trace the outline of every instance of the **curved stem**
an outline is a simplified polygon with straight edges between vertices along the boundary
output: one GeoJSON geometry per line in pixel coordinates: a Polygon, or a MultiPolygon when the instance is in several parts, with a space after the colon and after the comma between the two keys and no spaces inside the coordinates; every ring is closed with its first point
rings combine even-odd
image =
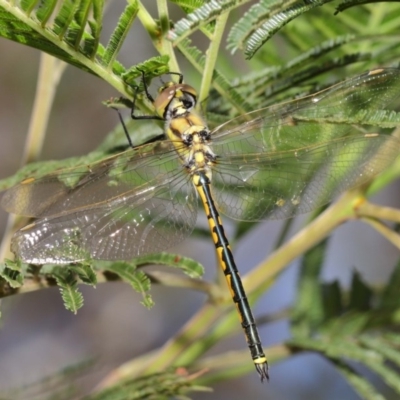
{"type": "Polygon", "coordinates": [[[296,258],[328,236],[332,230],[345,221],[356,216],[354,208],[355,203],[360,201],[363,196],[358,188],[347,192],[335,203],[333,204],[308,225],[278,249],[271,254],[267,259],[255,268],[243,279],[245,287],[249,294],[256,291],[261,293],[269,287],[278,274],[279,274],[296,258]]]}
{"type": "MultiPolygon", "coordinates": [[[[133,360],[126,362],[114,370],[104,379],[100,385],[103,388],[111,385],[122,379],[133,377],[159,371],[172,365],[187,349],[191,345],[205,335],[211,324],[215,322],[219,316],[217,309],[213,304],[206,303],[185,325],[178,334],[165,343],[163,347],[156,351],[153,351],[133,360]]],[[[190,356],[190,361],[194,358],[190,356]]]]}
{"type": "Polygon", "coordinates": [[[157,40],[159,36],[159,30],[157,24],[140,1],[138,3],[138,12],[137,16],[140,21],[147,32],[152,39],[155,46],[158,51],[159,49],[157,46],[158,43],[157,40]]]}
{"type": "MultiPolygon", "coordinates": [[[[51,109],[58,84],[67,64],[43,52],[40,59],[39,73],[33,108],[30,120],[28,134],[26,139],[24,152],[21,163],[23,165],[38,160],[41,153],[49,119],[51,109]]],[[[0,260],[12,257],[9,247],[12,234],[15,230],[17,225],[19,225],[22,218],[9,213],[5,232],[0,247],[0,260]]]]}
{"type": "Polygon", "coordinates": [[[167,0],[157,0],[158,9],[161,28],[160,36],[159,38],[161,54],[169,56],[169,67],[170,71],[175,72],[180,72],[178,64],[172,44],[172,42],[165,38],[167,34],[170,29],[170,21],[168,11],[167,0]]]}
{"type": "Polygon", "coordinates": [[[358,206],[356,210],[357,214],[361,217],[367,217],[377,219],[383,219],[400,223],[400,210],[394,208],[381,206],[365,201],[358,206]]]}
{"type": "Polygon", "coordinates": [[[213,36],[210,41],[210,45],[207,51],[207,55],[203,72],[201,85],[199,93],[199,99],[198,104],[202,104],[208,96],[215,67],[216,62],[220,48],[222,38],[225,28],[229,14],[229,12],[223,13],[217,18],[213,36]]]}
{"type": "Polygon", "coordinates": [[[33,108],[29,125],[29,129],[25,144],[24,154],[22,160],[22,165],[38,160],[41,153],[49,119],[51,109],[58,84],[67,64],[45,53],[41,53],[38,82],[37,84],[33,108]]]}
{"type": "MultiPolygon", "coordinates": [[[[247,373],[251,373],[254,369],[253,364],[249,362],[248,355],[248,351],[232,351],[221,354],[214,355],[206,357],[200,360],[193,365],[193,370],[202,370],[204,369],[211,370],[196,382],[201,385],[208,385],[219,381],[226,380],[242,376],[247,373]]],[[[271,364],[278,362],[288,357],[293,354],[293,350],[284,344],[279,344],[268,348],[269,362],[271,364]]]]}
{"type": "Polygon", "coordinates": [[[381,221],[371,218],[366,218],[364,217],[360,219],[372,227],[378,232],[395,246],[399,249],[400,249],[400,235],[396,232],[391,229],[383,223],[381,221]]]}

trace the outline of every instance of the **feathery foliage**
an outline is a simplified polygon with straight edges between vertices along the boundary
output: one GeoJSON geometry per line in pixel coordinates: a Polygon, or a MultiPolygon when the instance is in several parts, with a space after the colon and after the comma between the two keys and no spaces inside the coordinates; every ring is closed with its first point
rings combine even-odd
{"type": "MultiPolygon", "coordinates": [[[[382,66],[398,67],[400,59],[400,4],[389,2],[346,0],[339,4],[321,0],[304,2],[284,0],[249,2],[245,0],[191,0],[157,1],[157,15],[152,16],[145,1],[131,0],[127,2],[109,38],[104,38],[103,29],[109,3],[102,0],[0,0],[0,37],[35,48],[108,82],[119,94],[131,100],[144,74],[150,85],[152,79],[169,72],[180,72],[180,65],[185,65],[185,77],[191,76],[199,82],[199,102],[213,126],[248,112],[317,91],[368,69],[382,66]],[[136,52],[138,44],[128,35],[134,23],[143,25],[148,43],[154,47],[154,56],[126,68],[118,59],[124,43],[136,52]]],[[[362,365],[377,376],[399,397],[400,393],[399,377],[400,349],[398,310],[399,306],[400,263],[384,287],[378,288],[366,283],[360,273],[354,272],[351,287],[347,292],[338,282],[322,283],[321,272],[327,252],[327,236],[344,222],[358,217],[400,249],[398,232],[381,221],[400,222],[400,211],[375,205],[366,198],[399,177],[400,161],[396,161],[370,184],[348,193],[287,242],[285,229],[277,240],[277,247],[270,257],[245,276],[246,288],[252,299],[260,298],[293,259],[303,255],[299,276],[297,298],[289,312],[279,318],[289,318],[292,336],[290,340],[266,351],[272,362],[280,361],[300,352],[316,352],[331,362],[358,395],[365,399],[384,399],[382,395],[357,366],[362,365]]],[[[183,397],[192,390],[205,390],[197,383],[208,384],[253,371],[247,352],[204,357],[206,350],[239,330],[235,314],[228,312],[229,298],[220,282],[202,282],[203,267],[197,261],[175,254],[161,253],[124,262],[99,262],[90,260],[66,266],[35,266],[5,259],[0,266],[0,296],[4,297],[55,285],[59,287],[66,308],[75,313],[84,303],[78,284],[97,285],[105,281],[122,280],[142,295],[142,303],[149,308],[153,305],[151,283],[197,290],[207,295],[208,301],[181,330],[168,340],[163,347],[116,368],[111,375],[117,381],[105,380],[86,399],[127,399],[183,397]],[[184,275],[163,271],[148,271],[145,267],[155,264],[179,269],[184,275]],[[166,368],[181,366],[201,373],[193,375],[166,368]]],[[[83,165],[78,178],[90,171],[89,166],[120,151],[126,143],[123,128],[117,127],[101,145],[86,156],[57,161],[32,163],[25,166],[13,176],[0,181],[0,190],[4,190],[31,176],[43,176],[55,170],[83,165]]],[[[400,125],[400,114],[394,104],[385,108],[363,109],[351,114],[296,116],[292,123],[366,125],[378,131],[392,130],[400,125]]],[[[162,128],[152,122],[126,121],[134,145],[150,143],[162,133],[162,128]]],[[[56,381],[43,398],[72,398],[62,373],[51,378],[56,381]]],[[[255,222],[236,224],[236,241],[251,230],[255,222]]],[[[155,112],[140,94],[135,104],[147,115],[155,112]]],[[[118,100],[108,102],[108,106],[126,104],[118,100]]],[[[197,228],[197,236],[204,236],[204,229],[197,228]]]]}

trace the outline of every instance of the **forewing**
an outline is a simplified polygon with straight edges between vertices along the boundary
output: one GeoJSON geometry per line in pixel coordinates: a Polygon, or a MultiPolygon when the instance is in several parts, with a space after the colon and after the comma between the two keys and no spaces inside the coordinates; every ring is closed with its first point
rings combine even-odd
{"type": "Polygon", "coordinates": [[[393,162],[399,153],[400,148],[398,140],[390,135],[378,134],[375,127],[362,125],[362,120],[357,121],[357,114],[368,112],[378,112],[385,107],[391,109],[394,98],[400,95],[400,71],[396,69],[387,69],[368,73],[344,82],[312,96],[256,112],[231,121],[214,132],[213,149],[217,155],[217,162],[213,176],[213,187],[215,200],[221,212],[239,220],[256,220],[266,218],[285,218],[310,211],[328,202],[339,193],[367,181],[393,162]],[[255,119],[247,122],[242,121],[250,117],[255,119]],[[239,121],[243,124],[235,126],[239,121]],[[346,124],[350,120],[355,122],[346,124]]]}
{"type": "Polygon", "coordinates": [[[16,232],[12,240],[12,251],[24,261],[35,264],[56,263],[66,263],[92,259],[113,260],[129,260],[136,256],[161,251],[181,241],[190,234],[195,223],[197,212],[194,191],[189,177],[183,169],[175,153],[159,150],[151,154],[138,151],[132,156],[121,155],[122,160],[114,157],[90,167],[90,176],[82,176],[65,190],[65,181],[72,182],[71,175],[64,173],[62,182],[56,183],[55,176],[42,178],[33,184],[35,190],[31,195],[32,200],[36,198],[39,188],[51,195],[52,201],[47,203],[45,207],[33,209],[41,212],[41,217],[34,223],[16,232]]]}
{"type": "Polygon", "coordinates": [[[349,135],[356,135],[357,131],[350,128],[350,123],[361,123],[365,117],[365,113],[378,112],[384,109],[393,109],[393,101],[400,96],[400,69],[389,68],[372,71],[350,79],[307,97],[259,110],[241,116],[221,125],[212,132],[214,152],[221,157],[228,157],[232,155],[242,155],[246,153],[274,152],[299,148],[349,135]],[[347,128],[336,129],[335,125],[346,122],[347,128]],[[323,125],[321,129],[317,128],[323,125]]]}
{"type": "Polygon", "coordinates": [[[222,161],[216,168],[213,175],[213,191],[215,200],[220,211],[234,219],[253,221],[263,219],[283,219],[311,211],[327,203],[343,191],[366,182],[393,162],[400,152],[400,142],[394,137],[383,135],[342,138],[322,144],[318,144],[296,150],[260,156],[257,161],[253,160],[246,164],[226,164],[222,161]]]}
{"type": "Polygon", "coordinates": [[[6,191],[1,202],[3,208],[9,212],[24,216],[39,217],[61,215],[86,207],[90,208],[97,204],[107,203],[133,190],[138,191],[140,187],[151,186],[150,182],[157,185],[157,179],[164,181],[164,174],[181,169],[172,145],[169,141],[159,141],[131,149],[119,154],[89,165],[82,165],[77,167],[60,170],[39,178],[29,178],[6,191]]]}

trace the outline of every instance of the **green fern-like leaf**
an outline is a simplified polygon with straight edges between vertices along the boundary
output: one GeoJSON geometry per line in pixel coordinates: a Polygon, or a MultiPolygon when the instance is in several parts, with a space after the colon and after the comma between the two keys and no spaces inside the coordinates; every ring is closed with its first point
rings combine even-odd
{"type": "Polygon", "coordinates": [[[257,50],[268,40],[285,25],[307,11],[315,7],[320,6],[331,0],[312,1],[305,3],[303,1],[283,0],[279,0],[272,2],[269,0],[262,0],[252,7],[235,25],[232,29],[228,37],[228,46],[234,51],[244,46],[247,59],[252,58],[257,50]]]}
{"type": "Polygon", "coordinates": [[[397,296],[392,289],[393,285],[399,276],[400,263],[394,271],[387,288],[381,293],[377,294],[364,282],[359,273],[354,272],[350,294],[346,296],[337,283],[320,285],[319,279],[326,243],[322,243],[307,253],[303,260],[299,284],[299,296],[293,311],[292,325],[293,339],[287,344],[297,350],[316,351],[330,360],[339,370],[358,394],[366,399],[382,398],[379,394],[359,373],[355,372],[349,362],[361,363],[375,373],[399,395],[400,389],[398,372],[395,368],[400,366],[400,340],[392,340],[394,336],[389,333],[390,329],[395,329],[399,322],[393,317],[397,312],[398,303],[397,296]]]}
{"type": "Polygon", "coordinates": [[[57,0],[52,0],[54,1],[41,2],[37,11],[36,14],[37,19],[38,19],[42,26],[46,26],[47,23],[54,11],[57,5],[57,0]]]}
{"type": "Polygon", "coordinates": [[[379,308],[383,310],[393,310],[400,306],[400,298],[398,295],[398,290],[400,283],[400,261],[394,270],[391,276],[380,297],[379,302],[379,308]]]}
{"type": "Polygon", "coordinates": [[[23,400],[27,399],[34,400],[71,400],[79,397],[80,387],[80,381],[96,367],[95,363],[91,360],[86,360],[77,364],[69,366],[61,370],[53,372],[53,373],[38,380],[16,388],[10,389],[6,391],[2,390],[0,392],[0,398],[10,400],[23,400]]]}
{"type": "Polygon", "coordinates": [[[170,72],[168,64],[169,62],[169,55],[163,55],[161,56],[156,56],[149,59],[132,67],[125,72],[122,77],[127,84],[133,86],[137,85],[136,80],[138,78],[142,78],[143,74],[146,77],[146,81],[150,81],[154,77],[170,72]]]}
{"type": "MultiPolygon", "coordinates": [[[[115,58],[126,36],[121,32],[122,22],[117,26],[111,41],[112,45],[106,51],[100,43],[104,4],[104,0],[82,0],[78,1],[66,0],[59,2],[51,0],[45,0],[39,4],[29,1],[19,3],[0,0],[0,36],[38,49],[48,53],[68,63],[102,78],[106,80],[122,93],[127,94],[126,89],[119,76],[126,70],[115,58]],[[107,63],[103,65],[104,56],[107,63]]],[[[126,8],[131,12],[130,24],[136,16],[135,5],[132,4],[126,8]]],[[[128,10],[122,15],[127,16],[128,10]]],[[[124,27],[128,30],[129,24],[124,27]]],[[[126,18],[121,19],[126,23],[126,18]]]]}
{"type": "MultiPolygon", "coordinates": [[[[353,338],[346,339],[342,338],[338,341],[334,341],[330,343],[325,343],[321,340],[309,339],[302,339],[298,338],[290,341],[290,346],[294,346],[297,350],[301,349],[311,351],[315,351],[323,355],[337,364],[343,364],[344,360],[362,363],[378,375],[398,394],[400,393],[400,388],[398,374],[388,366],[385,365],[385,359],[379,352],[367,347],[353,338]]],[[[347,381],[354,387],[352,388],[361,395],[365,395],[365,389],[369,384],[360,385],[359,379],[357,385],[353,385],[354,380],[347,381]]],[[[379,398],[377,393],[373,388],[369,387],[371,391],[370,397],[365,398],[379,398]],[[375,392],[376,396],[372,396],[375,392]]],[[[391,350],[397,353],[398,349],[392,348],[391,350]]]]}
{"type": "Polygon", "coordinates": [[[5,400],[23,400],[27,399],[38,400],[69,400],[79,398],[87,400],[160,400],[173,398],[180,399],[190,399],[185,395],[191,392],[203,391],[207,391],[207,388],[196,385],[195,380],[201,374],[189,375],[187,371],[170,369],[164,372],[154,374],[150,374],[145,377],[136,379],[129,379],[105,389],[99,389],[89,395],[83,395],[80,383],[83,379],[98,367],[93,361],[89,360],[63,369],[30,384],[0,393],[0,397],[5,400]]]}
{"type": "Polygon", "coordinates": [[[86,400],[101,400],[134,399],[141,400],[149,399],[166,400],[172,398],[183,399],[188,399],[187,393],[195,391],[206,391],[207,388],[196,385],[194,380],[198,375],[191,376],[186,371],[169,369],[163,372],[147,375],[138,379],[128,379],[120,384],[107,388],[85,397],[86,400]]]}
{"type": "Polygon", "coordinates": [[[0,263],[0,277],[6,281],[9,284],[11,288],[15,289],[21,287],[23,284],[26,271],[23,267],[19,261],[6,260],[5,263],[0,263]]]}
{"type": "Polygon", "coordinates": [[[203,6],[206,2],[206,0],[169,0],[172,2],[181,7],[186,13],[192,12],[197,9],[203,6]]]}
{"type": "Polygon", "coordinates": [[[340,360],[330,360],[335,366],[337,370],[341,373],[354,389],[358,393],[362,399],[367,400],[386,400],[383,396],[375,390],[374,386],[367,381],[364,377],[353,368],[340,360]]]}
{"type": "Polygon", "coordinates": [[[298,284],[298,291],[299,295],[292,313],[292,331],[295,336],[305,336],[310,335],[314,327],[321,323],[324,317],[323,310],[323,300],[321,288],[318,279],[323,264],[325,252],[327,245],[327,241],[323,241],[319,245],[315,247],[305,255],[301,265],[300,278],[298,284]]]}
{"type": "Polygon", "coordinates": [[[129,3],[126,7],[124,11],[121,15],[117,25],[113,32],[111,36],[108,44],[102,57],[102,61],[106,68],[108,68],[113,65],[116,58],[127,35],[136,17],[138,10],[139,6],[137,0],[129,3]]]}
{"type": "Polygon", "coordinates": [[[368,4],[375,4],[379,1],[373,0],[345,0],[337,6],[336,10],[335,15],[348,9],[352,7],[368,4]]]}
{"type": "Polygon", "coordinates": [[[97,282],[97,279],[96,274],[93,269],[90,265],[80,264],[81,265],[76,265],[69,267],[74,273],[76,273],[79,278],[82,282],[92,286],[96,286],[97,282]]]}
{"type": "Polygon", "coordinates": [[[130,284],[135,291],[142,295],[143,299],[142,304],[148,308],[151,308],[154,304],[152,299],[148,292],[151,286],[150,280],[142,271],[138,270],[136,265],[131,263],[121,262],[116,262],[106,266],[106,270],[115,274],[121,278],[124,281],[130,284]]]}
{"type": "Polygon", "coordinates": [[[53,269],[52,274],[55,278],[60,289],[60,291],[64,304],[65,308],[71,311],[76,314],[77,310],[83,306],[83,296],[79,291],[77,285],[77,281],[74,275],[70,269],[58,267],[58,268],[53,269]]]}
{"type": "Polygon", "coordinates": [[[55,19],[54,24],[54,31],[61,39],[64,35],[70,25],[79,6],[79,2],[71,0],[65,0],[62,4],[60,9],[55,19]]]}
{"type": "Polygon", "coordinates": [[[25,11],[28,15],[31,13],[35,6],[37,6],[38,1],[36,0],[21,0],[20,5],[21,9],[25,11]]]}
{"type": "Polygon", "coordinates": [[[136,258],[135,262],[138,266],[149,265],[147,264],[164,265],[179,269],[187,275],[192,278],[201,278],[204,273],[204,269],[202,265],[196,261],[192,259],[175,254],[166,253],[162,252],[157,254],[140,257],[136,258]]]}
{"type": "Polygon", "coordinates": [[[206,3],[176,23],[173,29],[169,34],[169,39],[173,41],[174,45],[176,45],[182,40],[199,28],[215,20],[222,13],[227,12],[249,1],[250,0],[229,0],[217,1],[213,0],[206,3]]]}

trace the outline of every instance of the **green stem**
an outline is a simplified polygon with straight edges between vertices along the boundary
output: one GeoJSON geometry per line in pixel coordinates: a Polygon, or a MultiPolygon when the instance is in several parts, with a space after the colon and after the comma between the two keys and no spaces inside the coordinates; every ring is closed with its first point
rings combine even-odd
{"type": "Polygon", "coordinates": [[[204,68],[202,81],[199,93],[199,99],[198,104],[202,104],[207,97],[208,97],[215,66],[218,56],[221,42],[226,25],[229,14],[229,12],[225,12],[216,19],[216,24],[213,36],[213,38],[211,38],[210,45],[207,51],[207,55],[205,64],[204,68]]]}
{"type": "MultiPolygon", "coordinates": [[[[148,373],[156,372],[168,367],[175,363],[179,356],[181,358],[190,346],[197,342],[201,342],[201,339],[209,329],[212,324],[218,319],[219,315],[218,308],[216,308],[214,304],[206,303],[184,326],[177,335],[169,340],[162,348],[157,355],[157,362],[146,367],[143,372],[148,373]]],[[[185,357],[188,363],[198,355],[193,353],[192,356],[185,354],[185,357]]],[[[190,349],[188,352],[191,353],[190,349]]]]}
{"type": "Polygon", "coordinates": [[[270,286],[272,281],[296,258],[328,236],[336,227],[355,216],[354,204],[359,201],[361,195],[359,189],[355,189],[347,192],[335,203],[333,204],[302,230],[293,237],[285,244],[271,254],[268,259],[260,264],[247,275],[243,280],[246,289],[249,294],[255,291],[262,293],[270,286]]]}
{"type": "MultiPolygon", "coordinates": [[[[202,338],[209,329],[212,324],[218,319],[219,315],[218,309],[212,304],[206,303],[187,323],[176,336],[172,338],[159,350],[127,362],[112,371],[112,373],[103,380],[101,387],[109,386],[119,380],[160,371],[170,366],[176,362],[177,358],[183,355],[187,348],[197,342],[200,343],[202,338]]],[[[187,355],[187,363],[197,357],[197,355],[190,353],[192,356],[187,355]]]]}
{"type": "MultiPolygon", "coordinates": [[[[23,165],[38,160],[41,153],[50,115],[51,109],[58,84],[67,64],[43,52],[40,59],[39,73],[33,108],[30,120],[28,134],[25,143],[24,153],[21,163],[23,165]]],[[[10,251],[9,246],[12,234],[21,223],[22,217],[16,217],[15,215],[9,214],[7,223],[0,247],[0,260],[13,257],[10,251]]]]}
{"type": "Polygon", "coordinates": [[[44,140],[50,115],[51,109],[58,84],[67,64],[45,53],[41,53],[39,73],[33,108],[29,125],[28,135],[27,135],[22,163],[24,165],[38,160],[41,153],[44,140]]]}
{"type": "Polygon", "coordinates": [[[376,219],[383,219],[396,222],[396,223],[400,223],[400,210],[395,208],[387,207],[382,206],[371,203],[367,201],[364,201],[357,207],[356,212],[360,217],[364,217],[376,219]]]}
{"type": "Polygon", "coordinates": [[[169,18],[167,0],[157,0],[158,9],[160,22],[161,26],[160,38],[159,38],[161,50],[161,55],[169,55],[169,67],[170,71],[175,72],[180,72],[178,64],[172,44],[166,37],[170,29],[170,20],[169,18]]]}
{"type": "Polygon", "coordinates": [[[369,225],[399,249],[400,249],[400,235],[396,232],[380,221],[372,218],[363,217],[361,220],[369,225]]]}
{"type": "MultiPolygon", "coordinates": [[[[178,47],[180,51],[188,62],[201,74],[203,74],[205,67],[205,56],[203,55],[200,57],[196,55],[189,51],[189,46],[186,41],[186,45],[180,44],[178,47]]],[[[213,86],[221,95],[224,98],[236,109],[239,114],[244,114],[249,111],[243,106],[244,99],[242,102],[237,102],[230,94],[227,89],[218,83],[218,80],[215,80],[215,73],[214,78],[213,86]]],[[[223,76],[216,70],[214,71],[219,77],[223,76]]],[[[200,53],[200,50],[199,50],[193,46],[190,46],[194,49],[200,53]]]]}
{"type": "Polygon", "coordinates": [[[158,45],[157,47],[159,34],[159,29],[157,24],[139,0],[138,5],[139,7],[137,16],[140,21],[147,32],[153,41],[153,43],[155,46],[158,51],[159,49],[158,45]]]}
{"type": "MultiPolygon", "coordinates": [[[[215,382],[231,380],[232,379],[254,371],[254,367],[253,363],[249,362],[249,355],[247,350],[241,351],[230,351],[229,353],[219,354],[203,358],[193,365],[193,370],[209,370],[209,372],[196,381],[199,385],[209,385],[215,382]]],[[[279,344],[268,348],[269,359],[268,360],[270,364],[275,363],[287,358],[293,354],[293,352],[291,348],[283,344],[279,344]]]]}

